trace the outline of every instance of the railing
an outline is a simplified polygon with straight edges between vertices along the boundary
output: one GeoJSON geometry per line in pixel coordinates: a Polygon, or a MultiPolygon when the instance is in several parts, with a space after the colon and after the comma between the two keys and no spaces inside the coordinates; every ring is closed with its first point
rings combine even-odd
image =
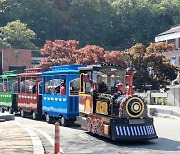
{"type": "Polygon", "coordinates": [[[151,104],[164,105],[168,105],[167,99],[168,95],[168,93],[153,92],[149,91],[145,93],[135,93],[140,96],[144,99],[146,99],[144,100],[148,103],[146,104],[151,104]]]}
{"type": "Polygon", "coordinates": [[[142,97],[147,103],[147,104],[154,105],[154,104],[159,105],[165,105],[176,106],[180,107],[180,88],[179,90],[177,89],[171,89],[167,92],[162,93],[158,92],[148,91],[145,93],[134,93],[142,97]]]}

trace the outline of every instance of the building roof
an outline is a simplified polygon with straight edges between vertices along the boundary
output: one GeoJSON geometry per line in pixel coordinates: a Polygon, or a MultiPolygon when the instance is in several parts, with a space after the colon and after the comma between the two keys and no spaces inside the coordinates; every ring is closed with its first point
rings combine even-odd
{"type": "Polygon", "coordinates": [[[173,33],[180,32],[180,25],[173,27],[166,31],[157,35],[158,36],[159,36],[165,35],[173,33]]]}
{"type": "Polygon", "coordinates": [[[170,29],[162,33],[158,34],[155,38],[155,42],[157,42],[169,40],[177,38],[180,38],[180,25],[173,27],[170,29]]]}

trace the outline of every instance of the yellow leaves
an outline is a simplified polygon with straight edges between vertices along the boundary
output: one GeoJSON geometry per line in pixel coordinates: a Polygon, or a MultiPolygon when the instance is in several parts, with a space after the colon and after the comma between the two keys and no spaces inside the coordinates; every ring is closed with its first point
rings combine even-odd
{"type": "Polygon", "coordinates": [[[150,46],[146,48],[147,53],[159,53],[171,51],[175,49],[175,45],[174,44],[170,44],[163,42],[159,42],[157,43],[152,43],[149,45],[150,46]]]}

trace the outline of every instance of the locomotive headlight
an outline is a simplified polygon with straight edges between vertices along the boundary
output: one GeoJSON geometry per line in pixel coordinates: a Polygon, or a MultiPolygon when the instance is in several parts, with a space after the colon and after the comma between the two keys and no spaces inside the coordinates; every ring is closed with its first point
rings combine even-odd
{"type": "Polygon", "coordinates": [[[132,102],[131,109],[132,111],[136,113],[138,113],[141,109],[141,104],[138,102],[134,102],[133,104],[132,102]]]}
{"type": "Polygon", "coordinates": [[[127,98],[126,105],[126,111],[129,116],[132,117],[136,118],[137,117],[141,116],[144,111],[144,103],[142,99],[136,96],[134,96],[132,97],[128,99],[127,98]]]}

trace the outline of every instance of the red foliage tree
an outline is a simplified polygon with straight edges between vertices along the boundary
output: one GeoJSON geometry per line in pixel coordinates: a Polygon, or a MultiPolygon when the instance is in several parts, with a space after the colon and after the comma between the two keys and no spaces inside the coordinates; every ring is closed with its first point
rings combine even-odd
{"type": "Polygon", "coordinates": [[[109,63],[110,64],[111,63],[122,66],[122,67],[126,67],[126,63],[123,55],[120,51],[115,51],[107,52],[106,50],[104,57],[105,63],[109,63]]]}
{"type": "Polygon", "coordinates": [[[40,64],[35,67],[42,67],[40,68],[53,66],[57,65],[72,64],[85,64],[89,65],[92,64],[96,64],[111,63],[123,66],[124,67],[125,66],[125,62],[123,56],[120,51],[105,52],[104,49],[104,48],[94,45],[87,45],[84,47],[80,49],[78,49],[79,42],[74,40],[67,40],[69,41],[61,40],[55,40],[54,42],[50,41],[46,41],[46,42],[43,49],[40,50],[41,54],[47,56],[47,57],[42,60],[40,64]]]}
{"type": "Polygon", "coordinates": [[[99,64],[104,63],[104,57],[103,57],[105,53],[104,49],[101,47],[94,45],[86,45],[85,47],[78,50],[77,50],[75,55],[76,63],[87,64],[87,65],[94,64],[99,64]]]}

